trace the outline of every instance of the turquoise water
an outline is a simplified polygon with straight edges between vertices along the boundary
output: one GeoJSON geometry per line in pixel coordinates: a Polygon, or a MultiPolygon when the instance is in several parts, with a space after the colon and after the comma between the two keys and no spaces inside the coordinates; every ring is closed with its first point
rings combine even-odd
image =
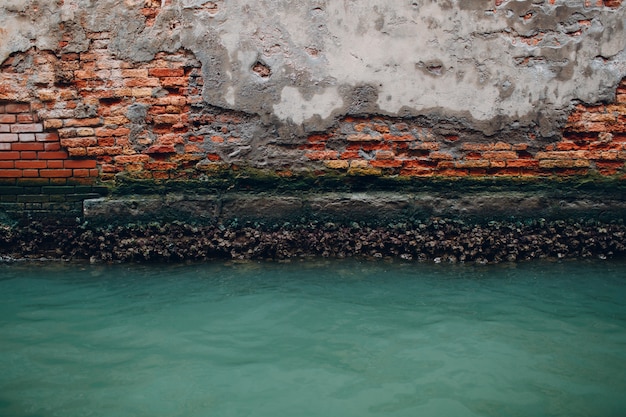
{"type": "Polygon", "coordinates": [[[183,416],[626,416],[626,262],[541,262],[488,266],[342,261],[309,261],[288,263],[214,263],[205,265],[113,266],[31,264],[0,265],[0,417],[183,416]]]}

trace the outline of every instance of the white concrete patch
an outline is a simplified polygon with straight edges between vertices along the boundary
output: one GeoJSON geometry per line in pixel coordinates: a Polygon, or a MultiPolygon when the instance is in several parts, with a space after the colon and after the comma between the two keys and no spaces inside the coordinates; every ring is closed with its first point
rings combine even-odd
{"type": "Polygon", "coordinates": [[[343,107],[343,101],[335,88],[326,88],[323,92],[316,94],[309,100],[305,99],[297,88],[287,86],[283,88],[280,103],[273,106],[274,112],[276,116],[283,120],[290,120],[294,123],[301,124],[306,120],[317,115],[324,119],[330,116],[334,110],[343,107]]]}

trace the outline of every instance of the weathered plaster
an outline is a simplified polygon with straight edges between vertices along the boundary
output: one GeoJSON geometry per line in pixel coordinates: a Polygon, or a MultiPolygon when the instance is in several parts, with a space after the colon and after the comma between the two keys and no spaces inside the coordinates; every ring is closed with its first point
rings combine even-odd
{"type": "Polygon", "coordinates": [[[382,114],[392,116],[425,116],[462,121],[463,125],[492,134],[511,125],[538,127],[541,135],[549,137],[563,124],[567,112],[575,102],[593,103],[611,98],[618,81],[626,75],[625,5],[616,8],[584,6],[584,1],[562,1],[524,0],[503,2],[456,0],[406,0],[383,3],[372,0],[170,0],[163,0],[156,19],[149,26],[140,11],[149,0],[67,0],[63,1],[7,0],[0,9],[0,63],[12,53],[33,48],[57,51],[61,28],[74,36],[61,52],[80,52],[86,49],[84,32],[108,31],[115,35],[108,48],[119,57],[132,61],[150,61],[158,51],[190,50],[200,60],[205,81],[203,97],[207,104],[259,115],[262,120],[290,126],[285,133],[324,130],[344,114],[382,114]]]}

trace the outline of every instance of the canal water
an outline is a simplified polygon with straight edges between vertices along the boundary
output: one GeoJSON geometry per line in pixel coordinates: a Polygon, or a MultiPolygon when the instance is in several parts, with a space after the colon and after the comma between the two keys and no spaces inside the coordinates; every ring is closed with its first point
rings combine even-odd
{"type": "Polygon", "coordinates": [[[0,264],[0,417],[176,416],[342,416],[626,416],[626,261],[534,262],[480,266],[376,261],[308,261],[285,263],[218,263],[183,265],[0,264]]]}

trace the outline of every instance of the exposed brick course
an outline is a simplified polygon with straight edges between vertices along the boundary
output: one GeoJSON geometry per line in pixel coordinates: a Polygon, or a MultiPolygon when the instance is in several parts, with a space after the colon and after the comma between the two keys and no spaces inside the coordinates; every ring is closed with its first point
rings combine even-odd
{"type": "Polygon", "coordinates": [[[415,176],[521,176],[584,175],[593,172],[603,175],[624,174],[626,150],[625,120],[626,106],[618,104],[626,89],[626,80],[623,80],[617,89],[615,104],[604,105],[576,106],[563,131],[562,139],[555,143],[545,144],[535,143],[531,137],[527,143],[507,143],[503,139],[487,140],[478,143],[464,140],[464,134],[455,135],[455,140],[451,141],[448,136],[437,136],[434,129],[410,122],[380,117],[368,119],[344,118],[337,128],[325,135],[316,134],[309,137],[308,144],[301,147],[309,159],[323,162],[327,168],[349,172],[349,167],[358,161],[360,169],[371,168],[382,168],[381,174],[415,176]],[[348,160],[348,164],[336,162],[336,151],[342,160],[348,160]],[[379,136],[378,131],[391,132],[379,136]]]}

